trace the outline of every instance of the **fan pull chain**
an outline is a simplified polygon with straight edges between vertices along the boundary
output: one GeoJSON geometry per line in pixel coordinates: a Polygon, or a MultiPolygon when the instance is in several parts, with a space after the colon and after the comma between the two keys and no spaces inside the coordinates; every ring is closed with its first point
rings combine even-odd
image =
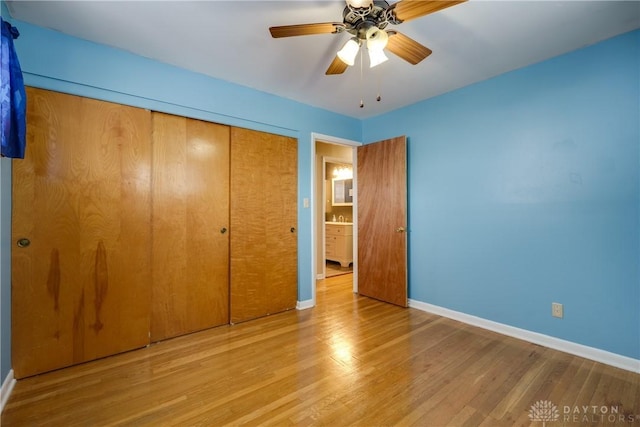
{"type": "Polygon", "coordinates": [[[381,101],[381,94],[380,96],[381,89],[380,91],[381,85],[381,72],[378,70],[376,74],[377,74],[377,88],[378,86],[376,101],[379,102],[381,101]]]}
{"type": "Polygon", "coordinates": [[[360,108],[364,108],[363,94],[364,90],[363,89],[363,57],[362,48],[360,51],[360,93],[361,95],[360,108]]]}

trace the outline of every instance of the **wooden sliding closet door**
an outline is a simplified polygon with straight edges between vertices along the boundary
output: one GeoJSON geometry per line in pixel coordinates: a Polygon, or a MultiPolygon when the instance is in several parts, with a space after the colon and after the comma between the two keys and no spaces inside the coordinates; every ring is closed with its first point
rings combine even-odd
{"type": "Polygon", "coordinates": [[[235,323],[295,308],[297,297],[297,139],[238,128],[232,128],[231,139],[231,313],[231,322],[235,323]]]}
{"type": "Polygon", "coordinates": [[[215,326],[229,323],[229,197],[229,127],[187,118],[153,112],[153,147],[152,222],[153,226],[152,269],[153,278],[151,340],[156,341],[215,326]]]}
{"type": "Polygon", "coordinates": [[[38,89],[27,88],[27,149],[25,160],[13,160],[12,343],[12,361],[15,377],[21,378],[147,345],[150,316],[150,198],[150,111],[38,89]]]}

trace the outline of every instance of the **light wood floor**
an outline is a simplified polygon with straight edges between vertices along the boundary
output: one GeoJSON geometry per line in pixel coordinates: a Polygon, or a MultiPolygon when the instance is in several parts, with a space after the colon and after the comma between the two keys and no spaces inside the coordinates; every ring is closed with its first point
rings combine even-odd
{"type": "Polygon", "coordinates": [[[345,274],[349,274],[353,272],[353,265],[351,264],[347,267],[342,267],[339,262],[330,261],[326,261],[325,268],[325,277],[328,278],[339,275],[345,274]]]}
{"type": "Polygon", "coordinates": [[[350,274],[318,282],[318,307],[302,311],[292,311],[237,325],[222,327],[167,341],[136,351],[19,381],[1,417],[2,426],[104,426],[109,425],[146,426],[297,425],[357,426],[408,425],[427,426],[543,426],[542,421],[529,419],[530,409],[537,401],[549,401],[559,409],[559,421],[545,423],[549,426],[640,425],[640,375],[555,351],[412,309],[404,309],[352,294],[350,274]],[[564,407],[575,407],[589,406],[589,416],[564,420],[564,407]],[[601,415],[602,406],[618,410],[614,423],[601,415]],[[598,406],[598,414],[592,414],[592,405],[598,406]]]}

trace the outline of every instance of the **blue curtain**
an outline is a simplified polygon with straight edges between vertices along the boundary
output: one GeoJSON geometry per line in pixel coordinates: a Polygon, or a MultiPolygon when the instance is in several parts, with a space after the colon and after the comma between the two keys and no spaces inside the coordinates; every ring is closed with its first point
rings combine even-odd
{"type": "Polygon", "coordinates": [[[19,31],[0,17],[1,31],[0,74],[1,79],[0,92],[1,134],[1,155],[6,157],[19,158],[24,158],[26,142],[26,97],[22,73],[14,47],[13,40],[19,36],[19,31]]]}

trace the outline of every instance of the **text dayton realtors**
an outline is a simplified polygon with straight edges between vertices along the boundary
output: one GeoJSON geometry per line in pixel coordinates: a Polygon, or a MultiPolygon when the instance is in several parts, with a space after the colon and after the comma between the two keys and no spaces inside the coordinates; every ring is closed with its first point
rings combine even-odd
{"type": "Polygon", "coordinates": [[[620,422],[629,423],[640,422],[640,415],[621,412],[619,406],[599,406],[595,405],[589,406],[562,406],[563,421],[568,422],[607,422],[611,423],[620,422]]]}

